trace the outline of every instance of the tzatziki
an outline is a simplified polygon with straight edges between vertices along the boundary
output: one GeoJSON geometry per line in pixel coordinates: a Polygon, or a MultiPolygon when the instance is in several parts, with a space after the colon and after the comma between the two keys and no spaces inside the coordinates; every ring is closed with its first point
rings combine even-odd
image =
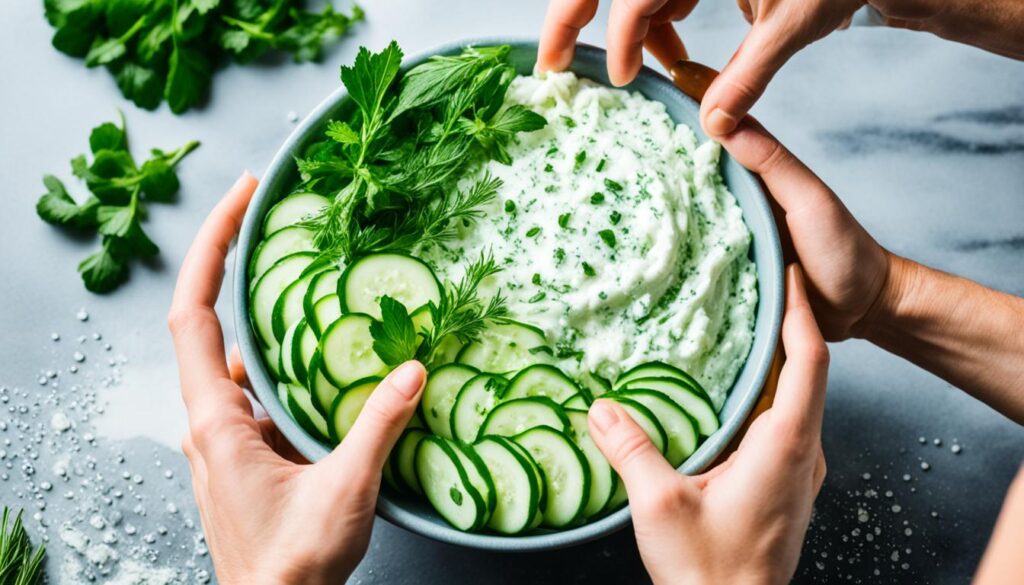
{"type": "Polygon", "coordinates": [[[496,200],[484,209],[480,220],[461,229],[456,240],[421,252],[422,257],[437,268],[440,279],[457,280],[469,260],[489,250],[504,267],[494,283],[507,297],[512,318],[543,329],[553,347],[556,365],[573,377],[592,372],[610,379],[635,365],[656,360],[679,367],[699,379],[719,410],[750,349],[758,297],[755,266],[748,256],[751,236],[736,200],[723,184],[718,168],[720,145],[711,141],[700,144],[690,127],[675,124],[662,104],[623,90],[612,89],[566,72],[517,77],[506,96],[506,104],[521,104],[544,116],[549,124],[539,131],[520,134],[509,146],[512,164],[487,163],[472,180],[488,173],[504,181],[496,200]]]}

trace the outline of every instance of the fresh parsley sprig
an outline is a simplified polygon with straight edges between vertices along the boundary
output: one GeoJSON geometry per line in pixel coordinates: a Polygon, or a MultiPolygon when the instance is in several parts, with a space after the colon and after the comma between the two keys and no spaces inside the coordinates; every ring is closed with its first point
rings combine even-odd
{"type": "Polygon", "coordinates": [[[290,52],[296,62],[319,60],[326,44],[343,35],[365,15],[356,4],[349,15],[339,12],[329,3],[320,13],[305,10],[305,0],[43,0],[46,17],[55,30],[52,45],[69,56],[84,58],[87,67],[103,66],[109,69],[125,97],[145,109],[154,109],[165,99],[174,113],[181,113],[206,99],[213,73],[222,62],[229,59],[239,63],[251,62],[270,51],[290,52]]]}
{"type": "Polygon", "coordinates": [[[41,545],[33,550],[29,537],[22,523],[22,511],[18,512],[11,521],[12,510],[5,505],[0,522],[0,584],[9,585],[34,585],[39,583],[42,573],[42,564],[45,554],[45,547],[41,545]]]}
{"type": "Polygon", "coordinates": [[[417,332],[405,306],[387,295],[380,300],[382,319],[371,325],[370,332],[374,340],[373,349],[385,364],[393,366],[414,358],[428,364],[432,361],[442,341],[451,337],[464,344],[477,340],[488,322],[500,321],[508,317],[507,302],[499,290],[486,301],[480,298],[479,289],[484,280],[498,273],[501,269],[490,254],[484,254],[467,268],[466,272],[458,283],[445,282],[439,302],[429,302],[428,307],[431,317],[431,325],[417,332]]]}
{"type": "Polygon", "coordinates": [[[174,167],[200,144],[193,140],[178,149],[168,152],[153,148],[150,158],[138,166],[129,150],[125,122],[122,115],[120,125],[110,122],[101,124],[92,130],[89,140],[92,162],[83,154],[71,160],[73,174],[85,182],[91,195],[81,203],[76,202],[59,179],[48,174],[42,179],[47,191],[37,202],[36,209],[40,219],[61,227],[101,234],[102,247],[81,262],[78,268],[87,289],[98,293],[109,292],[123,282],[128,273],[128,263],[134,258],[148,258],[158,255],[159,249],[145,233],[141,225],[147,214],[145,203],[150,202],[172,202],[181,186],[174,167]]]}

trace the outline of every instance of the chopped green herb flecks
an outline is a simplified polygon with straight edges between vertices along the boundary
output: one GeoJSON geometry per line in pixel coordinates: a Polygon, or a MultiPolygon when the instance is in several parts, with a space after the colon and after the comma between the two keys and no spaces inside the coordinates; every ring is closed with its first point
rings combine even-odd
{"type": "Polygon", "coordinates": [[[602,204],[605,200],[605,195],[600,192],[595,192],[590,198],[590,204],[602,204]]]}
{"type": "Polygon", "coordinates": [[[513,215],[516,211],[516,203],[511,199],[505,201],[504,208],[505,212],[513,215]]]}
{"type": "Polygon", "coordinates": [[[584,274],[588,277],[592,277],[596,276],[596,271],[589,263],[585,262],[586,261],[582,262],[582,267],[584,274]]]}
{"type": "Polygon", "coordinates": [[[599,230],[598,235],[606,245],[614,249],[616,246],[616,237],[614,232],[610,229],[599,230]]]}
{"type": "Polygon", "coordinates": [[[526,233],[526,237],[531,238],[538,236],[542,232],[542,228],[538,226],[531,227],[526,233]]]}
{"type": "Polygon", "coordinates": [[[606,159],[602,158],[596,167],[596,171],[601,173],[604,169],[606,165],[606,159]]]}
{"type": "Polygon", "coordinates": [[[546,291],[540,291],[528,299],[528,302],[532,304],[542,301],[546,298],[546,291]]]}
{"type": "Polygon", "coordinates": [[[566,255],[566,251],[562,248],[557,248],[554,253],[554,257],[557,265],[561,264],[565,261],[566,255]]]}
{"type": "Polygon", "coordinates": [[[570,128],[574,128],[576,127],[576,123],[574,119],[570,117],[566,116],[562,116],[561,118],[566,127],[570,128]]]}
{"type": "Polygon", "coordinates": [[[532,278],[531,281],[534,285],[540,285],[541,283],[541,277],[539,273],[534,273],[532,278]]]}
{"type": "Polygon", "coordinates": [[[571,213],[564,213],[559,215],[558,219],[558,223],[559,227],[564,229],[568,227],[569,222],[571,218],[571,213]]]}
{"type": "Polygon", "coordinates": [[[549,163],[547,164],[546,164],[544,168],[544,172],[548,173],[552,173],[554,170],[553,166],[549,163]]]}
{"type": "Polygon", "coordinates": [[[606,178],[604,180],[604,185],[610,190],[616,193],[621,193],[624,188],[621,184],[613,180],[606,178]]]}
{"type": "Polygon", "coordinates": [[[616,225],[620,223],[622,216],[620,212],[614,209],[609,215],[609,220],[612,225],[616,225]]]}
{"type": "Polygon", "coordinates": [[[587,156],[587,152],[582,150],[576,153],[574,161],[574,172],[579,172],[586,160],[587,156]]]}

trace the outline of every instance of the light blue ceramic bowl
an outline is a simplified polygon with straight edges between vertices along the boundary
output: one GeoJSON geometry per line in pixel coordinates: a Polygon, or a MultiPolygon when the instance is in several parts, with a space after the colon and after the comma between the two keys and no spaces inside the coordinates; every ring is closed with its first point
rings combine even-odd
{"type": "MultiPolygon", "coordinates": [[[[778,234],[764,193],[754,176],[723,152],[721,166],[724,181],[738,201],[753,235],[752,258],[756,262],[759,284],[759,299],[752,350],[721,411],[722,426],[679,468],[682,473],[695,474],[711,464],[735,435],[757,401],[767,375],[780,332],[783,304],[783,263],[778,234]]],[[[283,434],[308,459],[315,462],[326,455],[331,448],[306,434],[289,416],[278,401],[273,380],[265,367],[249,323],[248,285],[245,268],[259,240],[263,216],[280,195],[291,189],[298,178],[293,157],[303,151],[307,145],[321,138],[323,124],[335,116],[348,96],[342,87],[323,101],[298,127],[280,149],[265,174],[247,212],[238,241],[234,289],[235,327],[237,340],[255,393],[283,434]]],[[[630,524],[629,507],[576,528],[513,537],[462,532],[449,526],[424,500],[408,498],[384,488],[377,503],[377,513],[385,519],[412,532],[444,542],[480,549],[504,551],[540,551],[572,546],[606,536],[630,524]]],[[[645,66],[628,89],[665,104],[674,121],[690,125],[704,141],[698,120],[699,105],[679,91],[668,79],[645,66]]],[[[432,55],[459,53],[465,45],[511,44],[511,59],[521,74],[530,74],[536,60],[537,42],[502,39],[485,39],[448,44],[405,61],[404,69],[420,63],[432,55]]],[[[577,74],[608,84],[605,50],[583,45],[579,46],[571,69],[577,74]]]]}

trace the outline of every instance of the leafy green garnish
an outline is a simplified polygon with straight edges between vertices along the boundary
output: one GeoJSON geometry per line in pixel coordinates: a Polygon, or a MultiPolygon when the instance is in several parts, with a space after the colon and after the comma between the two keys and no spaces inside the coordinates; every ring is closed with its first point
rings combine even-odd
{"type": "Polygon", "coordinates": [[[370,333],[374,340],[373,349],[383,362],[390,366],[395,366],[409,359],[416,351],[420,343],[417,332],[404,304],[386,295],[379,301],[382,317],[380,321],[374,321],[370,327],[370,333]]]}
{"type": "Polygon", "coordinates": [[[470,168],[492,159],[504,163],[510,162],[506,148],[517,132],[536,130],[547,124],[543,117],[519,105],[506,106],[503,98],[516,72],[508,61],[509,47],[469,47],[456,56],[436,56],[402,74],[399,70],[403,53],[394,41],[377,54],[361,47],[352,66],[341,67],[341,79],[349,94],[352,106],[343,118],[328,123],[324,140],[311,146],[297,162],[304,190],[319,192],[334,199],[321,215],[308,223],[316,229],[315,244],[325,253],[348,259],[379,251],[409,251],[435,244],[451,236],[453,226],[461,221],[467,225],[479,216],[478,208],[493,199],[502,182],[486,176],[464,191],[456,185],[470,168]]]}
{"type": "Polygon", "coordinates": [[[122,115],[120,126],[114,123],[103,123],[92,130],[89,140],[93,161],[89,162],[85,154],[71,160],[73,174],[86,183],[91,195],[79,204],[70,195],[62,182],[52,175],[44,175],[43,182],[47,190],[36,203],[38,217],[49,223],[74,230],[98,232],[102,239],[102,247],[80,263],[78,269],[88,290],[99,293],[113,291],[128,275],[128,262],[134,258],[148,258],[158,254],[159,250],[142,229],[141,223],[146,216],[145,202],[171,202],[181,187],[174,167],[200,143],[193,141],[176,150],[168,152],[153,148],[150,158],[141,165],[137,165],[129,150],[125,123],[122,115]]]}
{"type": "Polygon", "coordinates": [[[34,585],[38,583],[42,575],[42,562],[45,555],[45,547],[41,545],[33,550],[29,537],[22,523],[22,511],[17,512],[12,523],[11,519],[12,511],[5,505],[0,522],[0,584],[7,585],[34,585]]]}
{"type": "Polygon", "coordinates": [[[613,230],[609,229],[599,230],[598,235],[607,246],[614,249],[617,243],[615,234],[613,230]]]}
{"type": "Polygon", "coordinates": [[[105,66],[110,70],[124,96],[145,109],[154,109],[165,99],[174,113],[181,113],[206,99],[213,72],[225,59],[245,64],[271,51],[290,52],[296,62],[315,61],[321,57],[324,45],[347,32],[354,23],[363,19],[363,12],[356,4],[349,15],[338,12],[329,4],[320,12],[306,11],[304,0],[43,0],[46,17],[55,30],[52,43],[55,48],[71,56],[84,58],[87,67],[105,66]]]}

